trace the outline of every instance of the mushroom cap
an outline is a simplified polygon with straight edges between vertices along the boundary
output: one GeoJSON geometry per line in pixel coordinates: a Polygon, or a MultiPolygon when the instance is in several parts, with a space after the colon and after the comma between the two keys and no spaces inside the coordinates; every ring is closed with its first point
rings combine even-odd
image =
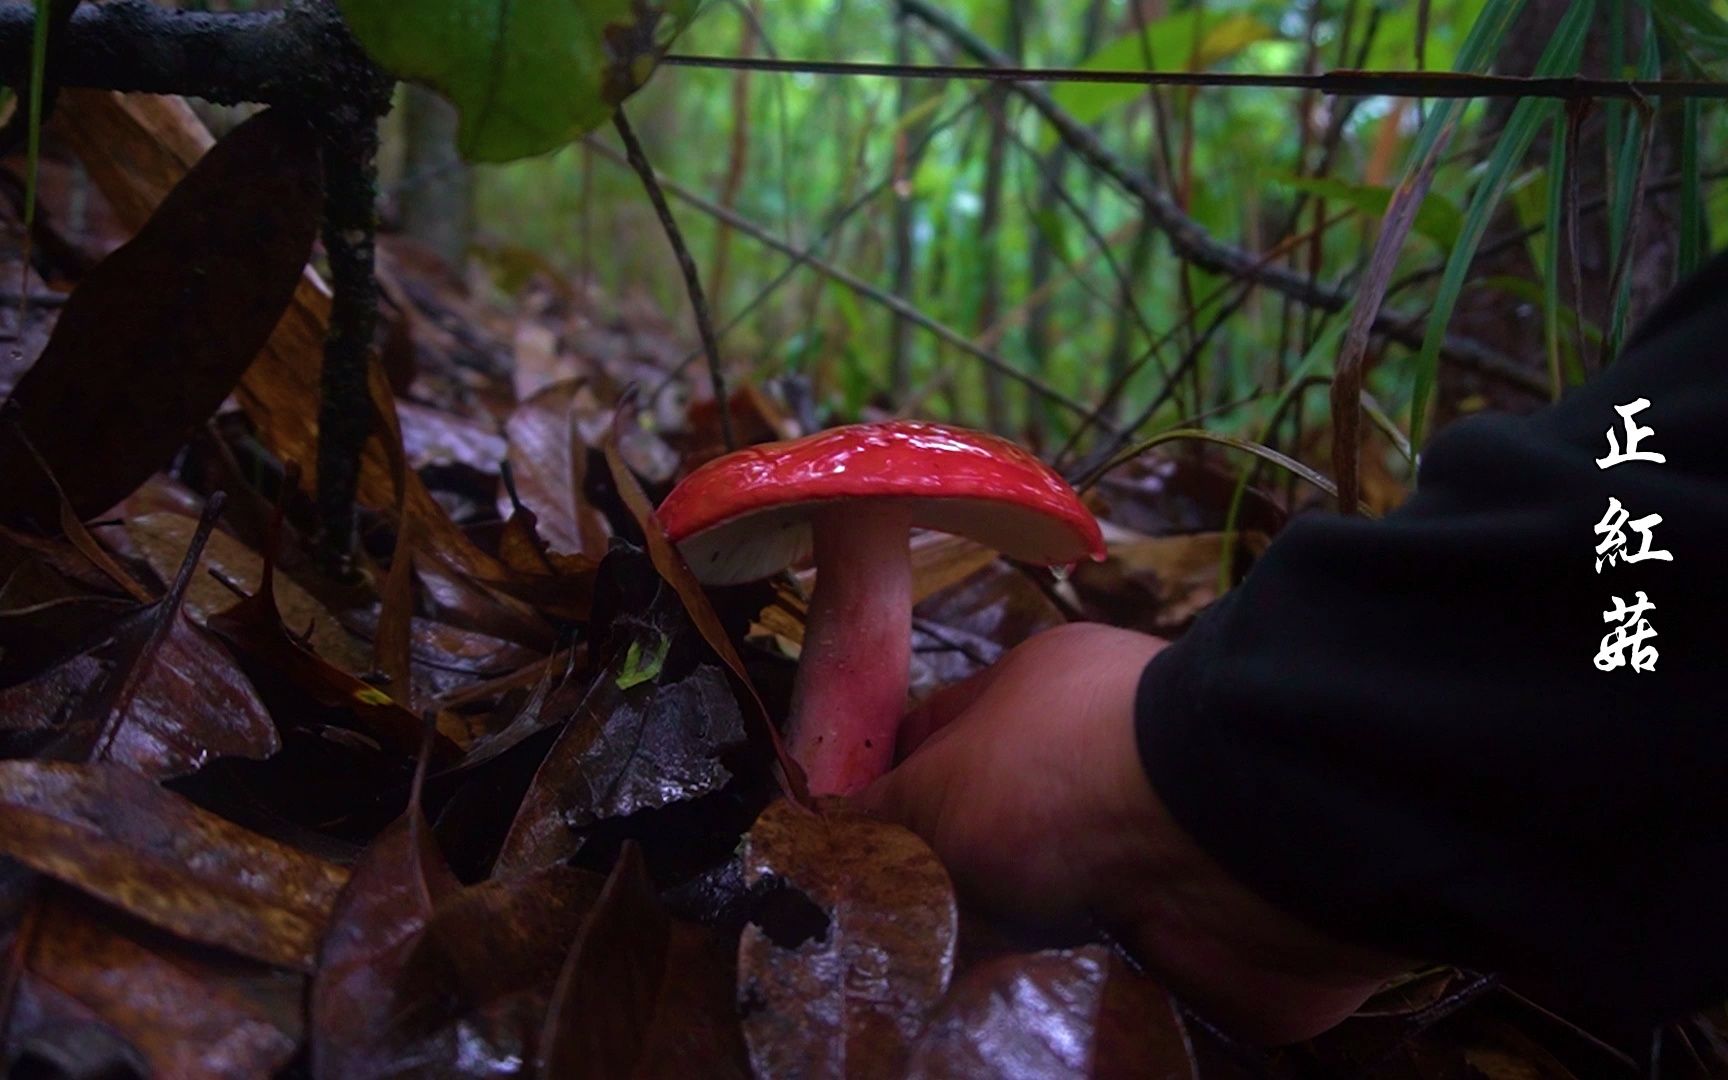
{"type": "Polygon", "coordinates": [[[811,548],[811,517],[820,510],[837,508],[862,514],[891,501],[909,508],[913,526],[965,536],[1018,560],[1047,566],[1105,557],[1098,523],[1066,482],[1032,453],[994,435],[925,422],[898,420],[833,428],[801,439],[752,446],[706,463],[684,479],[663,501],[657,515],[699,579],[708,584],[736,584],[768,577],[806,557],[811,548]]]}

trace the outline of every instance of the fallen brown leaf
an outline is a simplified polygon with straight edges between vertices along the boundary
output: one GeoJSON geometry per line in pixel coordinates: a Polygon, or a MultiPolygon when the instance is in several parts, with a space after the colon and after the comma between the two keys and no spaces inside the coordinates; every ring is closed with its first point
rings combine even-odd
{"type": "MultiPolygon", "coordinates": [[[[296,1050],[296,1037],[276,1026],[262,1011],[189,956],[165,956],[121,930],[98,909],[59,902],[46,909],[36,926],[24,993],[40,992],[31,982],[43,983],[78,1003],[137,1051],[154,1075],[189,1080],[266,1076],[285,1066],[296,1050]]],[[[26,1042],[32,1032],[13,1030],[12,1038],[26,1042]]]]}
{"type": "Polygon", "coordinates": [[[906,1075],[923,1080],[1035,1076],[1052,1080],[1102,1078],[1145,1080],[1195,1080],[1198,1075],[1184,1028],[1167,994],[1146,978],[1135,974],[1100,945],[1076,949],[1007,956],[976,966],[959,979],[914,1049],[906,1075]]]}
{"type": "Polygon", "coordinates": [[[697,1062],[704,1077],[719,1080],[750,1075],[731,997],[732,959],[712,930],[671,919],[652,888],[638,847],[627,843],[565,962],[543,1026],[536,1057],[538,1076],[601,1080],[620,1078],[682,1080],[697,1062]]]}
{"type": "Polygon", "coordinates": [[[309,972],[324,923],[347,873],[339,867],[242,828],[195,805],[125,767],[109,764],[84,765],[42,761],[0,761],[0,851],[34,870],[64,882],[188,940],[221,947],[278,966],[309,972]]]}
{"type": "MultiPolygon", "coordinates": [[[[77,513],[86,518],[109,508],[165,463],[229,394],[282,317],[310,254],[322,211],[318,141],[307,124],[283,111],[269,109],[238,127],[168,191],[135,238],[100,263],[71,294],[44,353],[11,392],[14,419],[51,469],[77,513]]],[[[0,474],[8,477],[0,514],[29,515],[44,524],[58,520],[55,489],[10,428],[0,426],[0,474]]]]}
{"type": "Polygon", "coordinates": [[[821,812],[806,811],[782,799],[764,811],[746,837],[742,858],[746,887],[778,887],[803,898],[810,922],[821,919],[821,928],[747,925],[739,944],[738,1001],[752,1066],[759,1078],[806,1076],[872,1078],[902,1076],[915,1040],[948,986],[954,967],[957,915],[951,882],[935,855],[913,832],[848,810],[842,802],[824,802],[821,812]]]}

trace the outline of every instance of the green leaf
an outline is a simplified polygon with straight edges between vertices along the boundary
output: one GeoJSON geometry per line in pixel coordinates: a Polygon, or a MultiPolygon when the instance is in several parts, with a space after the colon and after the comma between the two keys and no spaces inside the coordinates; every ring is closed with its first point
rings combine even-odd
{"type": "MultiPolygon", "coordinates": [[[[1324,199],[1342,202],[1375,216],[1384,215],[1391,200],[1391,189],[1385,186],[1351,184],[1335,177],[1304,177],[1286,176],[1278,179],[1286,186],[1324,199]]],[[[1459,208],[1443,196],[1430,190],[1417,213],[1414,224],[1415,231],[1435,241],[1444,249],[1449,249],[1456,241],[1463,225],[1463,215],[1459,208]]]]}
{"type": "Polygon", "coordinates": [[[640,641],[632,640],[629,644],[620,670],[614,678],[618,690],[627,690],[635,686],[652,681],[658,676],[662,669],[671,644],[671,637],[662,633],[656,633],[656,639],[650,652],[644,652],[640,641]]]}
{"type": "Polygon", "coordinates": [[[27,136],[27,166],[25,208],[25,224],[27,234],[35,219],[42,125],[42,109],[49,25],[52,17],[51,0],[36,0],[32,39],[29,110],[27,136]]]}
{"type": "MultiPolygon", "coordinates": [[[[1498,138],[1495,149],[1472,196],[1459,242],[1453,249],[1427,322],[1423,343],[1417,358],[1411,409],[1411,444],[1422,447],[1428,408],[1446,328],[1467,279],[1474,255],[1500,202],[1541,124],[1551,121],[1559,103],[1529,98],[1520,100],[1498,138]]],[[[1583,42],[1594,7],[1593,0],[1574,0],[1553,34],[1536,67],[1535,76],[1577,74],[1583,42]]],[[[1429,117],[1429,125],[1443,111],[1437,108],[1429,117]]]]}
{"type": "Polygon", "coordinates": [[[701,0],[414,0],[338,0],[355,35],[379,63],[397,76],[429,85],[447,96],[462,111],[458,147],[470,161],[506,162],[556,149],[608,121],[619,104],[644,84],[673,37],[688,24],[701,0]]]}
{"type": "MultiPolygon", "coordinates": [[[[1149,22],[1143,37],[1137,31],[1104,46],[1080,65],[1087,70],[1145,70],[1148,51],[1158,69],[1200,71],[1235,56],[1254,43],[1277,38],[1277,32],[1264,21],[1240,12],[1201,22],[1203,10],[1195,8],[1149,22]]],[[[1145,95],[1145,87],[1128,84],[1097,84],[1065,83],[1053,90],[1055,101],[1083,124],[1094,123],[1113,109],[1145,95]]]]}

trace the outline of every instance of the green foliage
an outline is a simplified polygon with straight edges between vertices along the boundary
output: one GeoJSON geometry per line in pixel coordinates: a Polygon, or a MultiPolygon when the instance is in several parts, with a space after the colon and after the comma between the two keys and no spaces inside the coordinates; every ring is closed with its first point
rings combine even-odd
{"type": "Polygon", "coordinates": [[[49,31],[53,4],[52,0],[36,0],[32,44],[27,147],[27,166],[25,206],[25,222],[27,229],[34,223],[36,207],[36,191],[39,169],[44,87],[49,31]]]}
{"type": "MultiPolygon", "coordinates": [[[[1430,315],[1416,366],[1410,425],[1412,446],[1422,447],[1429,404],[1438,369],[1439,355],[1450,318],[1467,278],[1474,255],[1498,207],[1540,126],[1551,117],[1558,106],[1551,101],[1520,99],[1498,139],[1467,210],[1463,233],[1453,250],[1430,315]]],[[[1594,8],[1593,0],[1574,0],[1538,61],[1535,72],[1539,77],[1577,73],[1584,40],[1594,8]]]]}
{"type": "MultiPolygon", "coordinates": [[[[1147,23],[1144,35],[1134,32],[1103,47],[1079,66],[1088,70],[1108,71],[1149,69],[1203,71],[1239,54],[1252,44],[1277,38],[1275,27],[1254,16],[1240,12],[1212,17],[1198,6],[1147,23]]],[[[1126,84],[1065,83],[1054,90],[1056,101],[1083,123],[1095,123],[1112,110],[1144,96],[1145,88],[1126,84]]]]}
{"type": "Polygon", "coordinates": [[[700,0],[389,0],[339,0],[343,13],[359,39],[380,64],[401,77],[430,85],[450,98],[462,112],[459,149],[470,161],[505,162],[557,149],[604,123],[622,101],[646,82],[658,59],[677,32],[689,22],[700,0]]]}
{"type": "MultiPolygon", "coordinates": [[[[1376,218],[1384,214],[1391,201],[1392,188],[1378,185],[1352,184],[1336,177],[1283,177],[1281,183],[1295,190],[1353,206],[1376,218]]],[[[1456,241],[1462,228],[1463,216],[1459,208],[1444,196],[1430,192],[1417,213],[1414,224],[1414,231],[1435,241],[1443,251],[1449,250],[1456,241]]]]}
{"type": "MultiPolygon", "coordinates": [[[[728,72],[681,67],[654,78],[631,112],[652,159],[674,179],[793,245],[884,289],[892,286],[897,206],[909,209],[914,265],[908,300],[924,313],[1076,400],[1095,403],[1126,373],[1115,416],[1124,422],[1164,399],[1135,438],[1164,428],[1204,426],[1275,446],[1300,460],[1324,444],[1325,396],[1308,387],[1274,432],[1262,427],[1296,370],[1326,373],[1346,316],[1317,311],[1183,264],[1159,231],[1142,261],[1133,257],[1146,208],[1056,141],[1049,126],[1013,92],[970,79],[920,80],[903,104],[896,79],[728,72]],[[987,163],[998,116],[1007,130],[1000,197],[988,208],[987,163]],[[1166,374],[1191,349],[1201,358],[1167,397],[1166,374]],[[741,182],[723,199],[735,146],[742,155],[741,182]],[[1061,175],[1062,195],[1046,194],[1047,177],[1061,175]],[[1036,310],[1046,326],[1042,339],[1028,329],[1036,310]],[[1034,274],[1035,251],[1052,271],[1034,274]]],[[[1574,167],[1537,138],[1565,130],[1554,103],[1330,97],[1293,90],[1108,88],[1051,83],[1050,92],[1090,121],[1102,145],[1165,189],[1210,238],[1339,290],[1355,286],[1403,162],[1420,161],[1445,129],[1451,133],[1410,241],[1403,246],[1384,308],[1417,326],[1429,319],[1432,353],[1377,339],[1367,377],[1375,397],[1405,423],[1418,385],[1428,395],[1442,335],[1462,297],[1531,309],[1535,333],[1477,340],[1565,385],[1580,375],[1579,350],[1598,351],[1610,311],[1574,311],[1569,264],[1552,243],[1574,167]],[[1317,202],[1329,225],[1315,243],[1317,202]]],[[[795,372],[811,380],[820,413],[844,418],[885,397],[927,415],[982,425],[987,414],[983,365],[914,328],[909,387],[889,385],[894,317],[878,303],[790,261],[691,208],[677,208],[699,266],[711,267],[724,234],[728,271],[711,295],[721,323],[748,312],[721,344],[740,379],[795,372]]],[[[1200,56],[1214,70],[1248,73],[1415,68],[1421,13],[1428,12],[1421,66],[1429,70],[1500,71],[1514,47],[1529,57],[1542,45],[1510,38],[1518,0],[1209,1],[1177,4],[1152,27],[1158,68],[1187,68],[1194,43],[1223,27],[1258,27],[1250,43],[1200,56]]],[[[635,178],[578,148],[481,174],[481,214],[492,243],[525,245],[612,295],[646,294],[665,311],[683,310],[682,287],[646,210],[635,178]]],[[[892,4],[776,0],[759,6],[761,37],[748,36],[737,5],[714,4],[678,43],[681,53],[777,57],[887,61],[899,42],[892,4]]],[[[1017,30],[1028,66],[1143,68],[1142,37],[1128,0],[1037,2],[1017,30]]],[[[1688,222],[1677,254],[1692,266],[1728,228],[1728,186],[1714,180],[1728,157],[1728,111],[1710,100],[1686,107],[1678,182],[1655,164],[1646,182],[1688,222]]],[[[1653,0],[1665,74],[1692,62],[1717,72],[1728,53],[1724,0],[1653,0]]],[[[1634,180],[1641,125],[1630,115],[1614,144],[1587,134],[1580,224],[1586,249],[1598,250],[1609,219],[1596,202],[1634,180]]],[[[952,0],[943,9],[999,49],[1009,45],[1008,4],[952,0]]],[[[940,36],[913,23],[908,38],[914,63],[963,61],[940,36]]],[[[1005,383],[1006,425],[1021,437],[1040,414],[1018,384],[1005,383]]],[[[1053,411],[1041,444],[1059,447],[1077,420],[1053,411]]],[[[1679,101],[1658,102],[1658,138],[1678,127],[1679,101]]],[[[1652,212],[1640,226],[1646,240],[1666,219],[1652,212]]],[[[1642,38],[1631,37],[1626,59],[1637,69],[1642,38]]]]}

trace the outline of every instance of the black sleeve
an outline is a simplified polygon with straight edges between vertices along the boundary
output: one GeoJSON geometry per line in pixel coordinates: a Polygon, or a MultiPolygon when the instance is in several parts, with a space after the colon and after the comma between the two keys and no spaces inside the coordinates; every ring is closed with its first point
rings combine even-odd
{"type": "MultiPolygon", "coordinates": [[[[1533,417],[1474,416],[1434,439],[1409,502],[1379,522],[1313,513],[1290,524],[1244,581],[1147,667],[1140,684],[1136,719],[1141,757],[1155,789],[1178,821],[1241,880],[1270,900],[1343,938],[1564,988],[1575,1007],[1650,1020],[1728,995],[1728,597],[1722,560],[1728,545],[1728,258],[1718,257],[1648,318],[1610,369],[1533,417]],[[1611,498],[1636,522],[1659,513],[1649,548],[1672,556],[1595,564],[1611,498]],[[1628,425],[1615,407],[1649,400],[1631,420],[1650,431],[1636,446],[1667,458],[1600,467],[1613,435],[1624,452],[1628,425]],[[1604,621],[1618,599],[1637,605],[1652,635],[1616,654],[1603,641],[1638,620],[1604,621]]],[[[1640,554],[1643,539],[1628,522],[1622,553],[1640,554]]]]}

